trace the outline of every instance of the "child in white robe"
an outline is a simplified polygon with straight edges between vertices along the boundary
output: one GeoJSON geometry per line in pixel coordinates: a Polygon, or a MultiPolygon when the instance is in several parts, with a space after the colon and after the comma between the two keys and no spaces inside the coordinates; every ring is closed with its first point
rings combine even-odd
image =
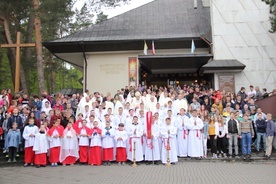
{"type": "Polygon", "coordinates": [[[103,128],[102,133],[102,139],[103,157],[104,165],[109,165],[110,167],[110,161],[114,160],[114,129],[111,125],[110,127],[110,121],[106,121],[106,126],[103,128]]]}
{"type": "Polygon", "coordinates": [[[77,134],[79,139],[79,162],[82,164],[87,164],[88,160],[89,141],[89,136],[91,136],[91,129],[86,126],[88,121],[84,120],[82,122],[82,127],[81,127],[77,130],[77,134]]]}
{"type": "Polygon", "coordinates": [[[127,130],[129,137],[129,148],[127,151],[127,159],[133,162],[135,157],[135,161],[139,162],[143,160],[143,150],[141,138],[143,135],[143,130],[142,126],[138,124],[138,118],[139,117],[135,116],[133,118],[132,124],[128,126],[128,130],[127,130]]]}
{"type": "Polygon", "coordinates": [[[76,132],[72,126],[72,122],[68,122],[67,127],[64,131],[63,133],[63,137],[61,140],[61,146],[60,157],[60,161],[65,167],[67,164],[74,165],[76,161],[79,157],[79,150],[77,138],[76,132]]]}
{"type": "Polygon", "coordinates": [[[126,159],[127,161],[126,148],[126,142],[128,138],[128,134],[127,133],[124,129],[124,123],[119,123],[118,128],[115,133],[116,147],[116,160],[118,163],[118,165],[122,165],[121,164],[125,165],[126,159]]]}
{"type": "Polygon", "coordinates": [[[177,156],[176,137],[177,131],[176,127],[172,125],[171,120],[169,117],[165,119],[166,123],[162,128],[161,130],[161,134],[163,139],[162,153],[161,158],[163,164],[166,164],[171,163],[173,166],[178,160],[177,156]]]}
{"type": "Polygon", "coordinates": [[[181,157],[187,157],[188,151],[188,136],[189,132],[187,128],[187,125],[189,121],[189,119],[185,114],[185,109],[183,108],[180,109],[180,114],[177,118],[178,131],[177,135],[178,151],[178,156],[181,157]]]}
{"type": "Polygon", "coordinates": [[[159,140],[160,129],[158,125],[156,124],[155,123],[155,118],[153,115],[152,119],[151,134],[151,139],[148,139],[148,132],[147,130],[146,139],[147,137],[146,141],[145,156],[145,160],[149,162],[147,164],[153,163],[152,162],[152,161],[156,161],[155,164],[158,164],[158,162],[156,162],[160,160],[160,152],[159,143],[158,138],[159,140]]]}
{"type": "Polygon", "coordinates": [[[46,130],[44,125],[41,125],[40,129],[39,129],[38,133],[35,134],[35,138],[34,143],[33,150],[35,153],[35,157],[34,162],[37,168],[41,167],[39,166],[45,167],[47,163],[47,152],[49,148],[48,141],[46,134],[46,130]]]}

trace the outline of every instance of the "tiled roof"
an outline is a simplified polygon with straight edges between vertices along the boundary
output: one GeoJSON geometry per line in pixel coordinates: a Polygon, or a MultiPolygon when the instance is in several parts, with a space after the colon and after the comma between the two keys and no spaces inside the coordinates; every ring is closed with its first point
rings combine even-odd
{"type": "Polygon", "coordinates": [[[176,38],[196,38],[209,32],[211,26],[210,21],[210,8],[202,7],[202,1],[198,1],[198,5],[197,9],[194,9],[193,2],[192,0],[156,0],[149,3],[112,18],[90,27],[84,30],[81,30],[73,34],[51,42],[59,43],[60,42],[81,42],[110,41],[133,40],[152,40],[176,38]]]}

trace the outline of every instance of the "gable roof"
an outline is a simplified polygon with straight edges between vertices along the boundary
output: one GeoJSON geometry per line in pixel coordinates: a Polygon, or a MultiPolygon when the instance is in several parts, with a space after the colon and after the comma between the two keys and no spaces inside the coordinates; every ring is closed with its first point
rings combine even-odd
{"type": "Polygon", "coordinates": [[[197,9],[194,9],[193,0],[156,0],[149,3],[112,18],[83,30],[81,30],[73,34],[57,40],[51,41],[52,43],[77,42],[87,42],[110,41],[143,40],[152,40],[178,38],[197,38],[209,31],[211,26],[210,21],[210,8],[202,7],[202,1],[198,1],[198,5],[197,9]]]}

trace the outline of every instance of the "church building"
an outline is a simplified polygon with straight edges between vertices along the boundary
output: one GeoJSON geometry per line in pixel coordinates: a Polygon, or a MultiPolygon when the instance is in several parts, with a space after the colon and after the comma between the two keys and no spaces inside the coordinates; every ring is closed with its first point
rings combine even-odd
{"type": "Polygon", "coordinates": [[[70,35],[60,39],[42,43],[46,48],[57,57],[71,64],[75,67],[83,71],[83,89],[88,89],[93,92],[99,91],[105,94],[110,91],[113,95],[117,90],[126,86],[151,85],[165,86],[170,85],[179,85],[195,83],[202,83],[209,87],[236,93],[243,86],[248,90],[250,85],[266,88],[270,91],[276,87],[276,34],[270,33],[269,6],[261,0],[155,0],[149,3],[70,35]]]}

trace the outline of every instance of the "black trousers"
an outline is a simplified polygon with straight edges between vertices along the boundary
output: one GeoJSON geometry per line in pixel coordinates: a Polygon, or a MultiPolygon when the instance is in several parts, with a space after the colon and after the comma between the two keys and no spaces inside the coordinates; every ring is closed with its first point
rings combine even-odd
{"type": "Polygon", "coordinates": [[[225,137],[219,138],[218,136],[217,141],[217,147],[218,153],[222,154],[220,153],[226,153],[226,150],[225,137]]]}
{"type": "Polygon", "coordinates": [[[217,139],[215,139],[215,135],[209,135],[210,139],[211,153],[215,153],[216,155],[217,151],[217,139]]]}
{"type": "Polygon", "coordinates": [[[17,152],[17,147],[9,147],[9,159],[13,160],[14,159],[15,159],[17,152]]]}

